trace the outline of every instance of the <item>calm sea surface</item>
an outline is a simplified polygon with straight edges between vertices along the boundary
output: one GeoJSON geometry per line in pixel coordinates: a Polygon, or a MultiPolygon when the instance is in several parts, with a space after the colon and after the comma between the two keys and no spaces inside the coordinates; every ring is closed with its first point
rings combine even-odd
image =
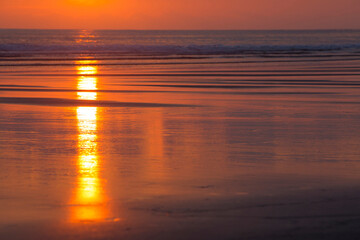
{"type": "MultiPolygon", "coordinates": [[[[96,31],[74,30],[0,30],[0,239],[121,239],[203,239],[193,233],[202,234],[209,239],[232,239],[240,234],[244,222],[250,221],[247,236],[257,236],[259,229],[300,229],[303,220],[268,227],[269,217],[283,217],[290,212],[295,215],[310,214],[324,214],[315,206],[311,211],[302,199],[315,193],[360,187],[360,30],[332,31],[96,31]],[[291,204],[298,206],[290,211],[277,208],[291,204]],[[211,226],[224,226],[221,230],[211,226]]],[[[320,210],[344,218],[355,211],[334,207],[320,210]]],[[[315,223],[321,230],[328,223],[339,219],[330,218],[315,223]]],[[[314,200],[326,199],[321,195],[314,200]]]]}

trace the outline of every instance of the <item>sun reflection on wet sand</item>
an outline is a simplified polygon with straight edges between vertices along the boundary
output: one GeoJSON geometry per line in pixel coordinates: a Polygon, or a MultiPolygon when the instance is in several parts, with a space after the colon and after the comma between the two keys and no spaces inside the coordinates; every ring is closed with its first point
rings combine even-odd
{"type": "MultiPolygon", "coordinates": [[[[98,221],[106,219],[107,217],[106,199],[102,184],[101,178],[99,175],[99,170],[101,167],[101,162],[98,155],[98,144],[97,127],[98,111],[97,107],[77,107],[76,111],[77,113],[78,141],[78,156],[77,165],[78,181],[72,204],[74,208],[70,219],[75,222],[82,221],[98,221]]],[[[97,77],[90,75],[97,74],[97,66],[86,64],[95,64],[97,61],[86,60],[82,61],[77,61],[77,74],[79,75],[77,79],[77,90],[91,90],[88,92],[77,92],[77,99],[92,100],[97,100],[97,92],[90,92],[97,89],[97,77]]]]}

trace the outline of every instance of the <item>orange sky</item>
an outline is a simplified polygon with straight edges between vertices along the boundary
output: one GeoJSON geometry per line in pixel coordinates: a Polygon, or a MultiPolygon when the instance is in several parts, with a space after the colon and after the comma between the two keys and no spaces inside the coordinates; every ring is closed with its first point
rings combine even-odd
{"type": "Polygon", "coordinates": [[[0,28],[67,28],[86,29],[296,29],[345,28],[360,28],[360,0],[0,0],[0,28]]]}

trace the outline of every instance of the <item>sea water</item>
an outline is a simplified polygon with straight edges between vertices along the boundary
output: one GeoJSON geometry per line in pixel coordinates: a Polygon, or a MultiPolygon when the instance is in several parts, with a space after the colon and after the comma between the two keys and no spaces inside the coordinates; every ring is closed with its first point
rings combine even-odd
{"type": "MultiPolygon", "coordinates": [[[[262,224],[252,224],[253,234],[266,227],[269,217],[276,216],[282,219],[289,212],[302,213],[307,200],[299,198],[289,200],[289,196],[316,196],[311,200],[321,202],[325,197],[309,193],[331,191],[335,188],[357,187],[359,182],[360,130],[360,66],[360,30],[286,31],[159,31],[61,30],[22,30],[2,29],[0,36],[0,239],[24,239],[28,236],[38,239],[73,239],[75,235],[80,239],[109,239],[114,238],[143,239],[151,233],[154,238],[166,230],[171,237],[175,231],[179,239],[199,239],[190,232],[205,228],[209,239],[220,239],[221,229],[208,226],[224,226],[227,234],[240,232],[237,219],[246,219],[243,212],[262,224]],[[295,202],[301,202],[292,210],[282,210],[281,206],[291,206],[295,202]]],[[[275,225],[283,230],[304,222],[275,225]]],[[[347,216],[344,211],[337,209],[336,214],[347,216]]],[[[336,220],[330,218],[319,228],[336,220]]]]}

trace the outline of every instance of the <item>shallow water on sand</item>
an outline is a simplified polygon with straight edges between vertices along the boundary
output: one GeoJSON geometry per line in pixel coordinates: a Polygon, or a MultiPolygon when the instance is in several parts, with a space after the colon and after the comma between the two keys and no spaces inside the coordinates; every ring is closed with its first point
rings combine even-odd
{"type": "Polygon", "coordinates": [[[275,58],[265,61],[249,61],[229,60],[225,63],[213,60],[175,60],[181,63],[158,64],[158,60],[151,59],[148,65],[106,65],[110,60],[96,60],[82,56],[70,65],[34,66],[2,66],[0,70],[0,239],[144,239],[149,236],[153,239],[198,239],[201,234],[209,239],[233,238],[245,233],[248,238],[266,238],[275,232],[289,231],[314,226],[315,231],[338,221],[348,221],[358,217],[354,193],[347,189],[358,189],[360,162],[360,129],[359,60],[354,57],[340,59],[317,57],[295,61],[290,58],[275,58]],[[313,219],[324,213],[334,216],[313,225],[313,219]],[[286,223],[269,221],[272,217],[286,219],[286,223]],[[292,220],[305,214],[311,221],[292,220]],[[345,197],[329,203],[323,199],[345,197]],[[313,207],[320,202],[329,208],[313,207]],[[258,230],[265,231],[265,235],[259,235],[258,230]]]}

